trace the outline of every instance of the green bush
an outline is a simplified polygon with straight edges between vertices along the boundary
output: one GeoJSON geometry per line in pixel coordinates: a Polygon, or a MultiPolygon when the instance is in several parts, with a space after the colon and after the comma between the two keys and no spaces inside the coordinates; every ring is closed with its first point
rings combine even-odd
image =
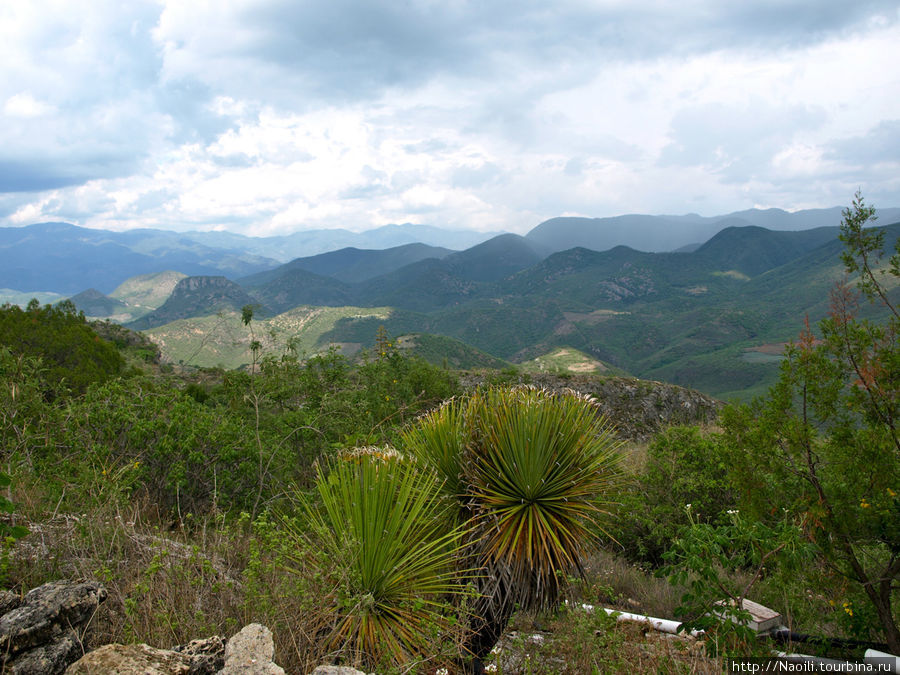
{"type": "Polygon", "coordinates": [[[628,490],[624,495],[611,531],[629,560],[657,566],[662,563],[663,555],[682,529],[690,524],[684,508],[689,505],[695,522],[720,523],[727,510],[735,508],[735,492],[731,484],[728,454],[723,436],[719,433],[705,432],[697,427],[673,427],[658,434],[650,444],[645,465],[632,480],[628,490]]]}
{"type": "Polygon", "coordinates": [[[240,419],[227,415],[224,410],[206,406],[176,389],[155,384],[147,379],[135,378],[127,381],[119,380],[91,387],[84,397],[72,401],[67,408],[65,428],[59,430],[57,444],[47,449],[42,463],[49,481],[67,481],[70,493],[79,491],[86,497],[108,496],[114,488],[124,497],[136,490],[144,491],[163,513],[199,513],[215,505],[226,508],[247,508],[256,497],[258,457],[252,433],[240,419]]]}
{"type": "Polygon", "coordinates": [[[3,305],[0,309],[0,346],[6,346],[17,355],[24,355],[40,358],[46,371],[45,381],[47,385],[46,395],[52,399],[70,391],[74,394],[83,393],[91,383],[105,381],[120,374],[125,367],[125,360],[114,346],[99,337],[87,323],[83,314],[78,312],[71,302],[65,301],[56,306],[46,305],[42,308],[36,300],[32,300],[24,311],[15,305],[3,305]]]}

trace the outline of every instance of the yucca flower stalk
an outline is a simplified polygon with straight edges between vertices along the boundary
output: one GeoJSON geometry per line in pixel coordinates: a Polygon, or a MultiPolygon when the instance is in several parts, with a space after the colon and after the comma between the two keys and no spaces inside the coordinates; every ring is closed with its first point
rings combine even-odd
{"type": "MultiPolygon", "coordinates": [[[[453,527],[440,494],[438,479],[431,473],[418,470],[413,463],[383,449],[366,449],[344,455],[325,466],[319,465],[316,483],[318,505],[304,502],[310,532],[292,532],[299,541],[298,552],[320,547],[321,555],[314,559],[331,584],[332,605],[325,609],[329,619],[321,637],[325,647],[350,662],[371,667],[388,663],[395,665],[408,663],[426,654],[437,632],[445,626],[444,602],[448,594],[459,592],[456,559],[461,529],[453,527]]],[[[301,564],[310,564],[309,556],[296,561],[301,564]]]]}
{"type": "Polygon", "coordinates": [[[402,436],[403,447],[441,476],[446,495],[455,501],[458,520],[470,526],[464,541],[471,566],[481,571],[471,579],[480,592],[468,647],[475,657],[484,657],[495,644],[516,606],[526,609],[550,608],[558,602],[569,577],[582,574],[582,562],[598,541],[599,523],[620,477],[618,445],[608,421],[600,415],[592,399],[573,393],[556,393],[530,388],[492,388],[448,403],[425,416],[402,436]]]}

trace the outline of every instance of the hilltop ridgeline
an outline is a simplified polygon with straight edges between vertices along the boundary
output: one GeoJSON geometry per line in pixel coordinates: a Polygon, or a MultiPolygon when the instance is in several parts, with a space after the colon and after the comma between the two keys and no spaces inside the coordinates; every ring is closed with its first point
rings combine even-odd
{"type": "MultiPolygon", "coordinates": [[[[556,392],[572,391],[593,398],[600,411],[614,427],[616,435],[622,440],[642,443],[646,442],[659,432],[671,426],[688,425],[713,425],[725,403],[700,392],[675,385],[629,377],[610,376],[602,377],[581,375],[567,376],[541,374],[520,379],[519,383],[556,392]]],[[[488,377],[482,372],[469,372],[461,375],[461,384],[467,389],[474,389],[486,383],[488,377]]]]}

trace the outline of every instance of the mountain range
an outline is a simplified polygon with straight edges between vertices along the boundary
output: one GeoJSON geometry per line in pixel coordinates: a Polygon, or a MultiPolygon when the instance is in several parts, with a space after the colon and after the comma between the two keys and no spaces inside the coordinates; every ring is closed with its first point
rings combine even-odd
{"type": "MultiPolygon", "coordinates": [[[[297,259],[305,259],[304,270],[322,275],[330,263],[328,256],[341,250],[398,250],[407,245],[418,245],[418,259],[444,257],[450,251],[463,251],[503,233],[444,229],[426,225],[388,225],[361,232],[340,229],[300,231],[286,236],[252,237],[221,231],[197,232],[177,232],[155,229],[140,229],[118,232],[80,227],[65,223],[40,223],[24,227],[0,229],[0,302],[11,300],[18,293],[50,292],[70,296],[93,287],[106,295],[132,276],[172,270],[188,275],[223,275],[231,279],[252,276],[297,259]]],[[[726,227],[755,225],[771,230],[801,230],[838,225],[842,216],[840,207],[792,212],[775,209],[741,211],[720,216],[702,217],[695,214],[680,216],[627,215],[610,218],[560,217],[542,222],[524,236],[540,255],[581,247],[601,252],[622,245],[646,252],[692,250],[726,227]]],[[[415,261],[404,251],[396,264],[363,256],[371,269],[364,269],[344,255],[346,269],[339,273],[333,270],[330,275],[350,283],[377,276],[415,261]]],[[[881,209],[882,223],[900,221],[900,208],[881,209]]]]}
{"type": "MultiPolygon", "coordinates": [[[[827,313],[829,289],[844,274],[836,225],[794,230],[768,229],[737,216],[716,221],[723,227],[707,240],[669,252],[641,251],[621,244],[602,251],[579,245],[558,251],[538,237],[546,222],[527,235],[502,234],[460,251],[423,244],[404,244],[383,249],[346,248],[300,258],[245,275],[167,273],[131,278],[106,297],[98,287],[72,298],[88,314],[110,313],[114,319],[147,332],[171,358],[196,364],[237,366],[248,361],[246,330],[240,320],[241,307],[255,305],[256,335],[277,333],[284,339],[295,337],[308,353],[334,343],[349,353],[371,345],[379,325],[395,336],[416,335],[405,342],[429,351],[434,359],[442,349],[454,355],[454,364],[525,363],[564,350],[606,368],[693,387],[717,396],[744,396],[761,391],[774,377],[783,343],[797,336],[807,315],[812,323],[827,313]]],[[[568,237],[595,238],[602,221],[569,218],[568,237]]],[[[886,227],[888,243],[900,236],[900,223],[886,227]]],[[[769,214],[781,225],[798,215],[778,212],[769,214]]],[[[881,223],[895,210],[881,210],[881,223]]]]}
{"type": "Polygon", "coordinates": [[[299,256],[309,256],[349,246],[378,249],[409,245],[469,247],[498,234],[443,229],[421,225],[391,225],[360,233],[343,230],[311,230],[278,237],[249,237],[226,232],[176,232],[152,229],[138,229],[118,232],[80,227],[66,223],[50,222],[15,228],[0,228],[0,287],[22,292],[42,291],[71,295],[91,287],[108,294],[125,280],[136,275],[173,270],[189,275],[224,275],[234,279],[274,268],[299,256]]]}
{"type": "MultiPolygon", "coordinates": [[[[798,336],[805,315],[813,322],[827,314],[829,289],[843,275],[837,227],[785,232],[755,226],[727,227],[692,251],[651,253],[620,246],[603,252],[578,247],[544,256],[527,237],[505,234],[463,251],[414,261],[380,275],[353,282],[340,280],[349,267],[373,270],[378,259],[395,264],[404,250],[368,251],[349,249],[329,255],[297,260],[265,273],[231,282],[223,278],[191,277],[181,279],[170,297],[157,310],[132,324],[177,353],[211,365],[224,361],[204,361],[197,345],[217,330],[223,332],[216,356],[234,366],[247,361],[246,347],[228,347],[241,342],[240,308],[252,302],[267,331],[270,326],[288,337],[306,331],[304,348],[313,351],[334,343],[352,352],[371,344],[380,325],[392,335],[438,335],[453,339],[455,353],[468,346],[501,361],[523,363],[561,349],[577,350],[605,366],[643,377],[687,385],[718,396],[744,395],[765,387],[774,377],[783,343],[798,336]],[[203,319],[218,312],[216,320],[203,319]]],[[[900,223],[886,228],[888,242],[900,237],[900,223]]]]}
{"type": "MultiPolygon", "coordinates": [[[[556,252],[580,246],[601,252],[622,244],[643,251],[656,252],[674,251],[684,248],[693,248],[728,226],[741,227],[753,225],[772,230],[804,230],[820,227],[839,226],[843,210],[840,206],[826,209],[812,209],[790,212],[775,208],[746,210],[720,216],[704,217],[694,214],[678,216],[653,216],[634,214],[605,218],[560,217],[548,220],[535,227],[525,236],[556,252]]],[[[881,222],[891,223],[900,220],[900,208],[879,209],[881,222]]]]}

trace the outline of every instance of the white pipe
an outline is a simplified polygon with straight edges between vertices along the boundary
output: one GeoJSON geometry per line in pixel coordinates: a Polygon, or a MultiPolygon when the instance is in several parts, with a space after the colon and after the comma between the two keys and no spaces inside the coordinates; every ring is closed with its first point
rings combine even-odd
{"type": "MultiPolygon", "coordinates": [[[[652,617],[606,608],[604,606],[603,610],[610,616],[615,616],[617,621],[634,621],[644,623],[648,623],[655,629],[662,632],[673,634],[679,634],[678,628],[680,627],[681,623],[677,621],[652,617]]],[[[582,604],[582,608],[588,612],[594,612],[594,606],[586,604],[582,604]]],[[[703,633],[703,631],[691,630],[689,634],[696,638],[703,633]]]]}
{"type": "MultiPolygon", "coordinates": [[[[603,609],[609,616],[615,616],[617,621],[633,621],[650,624],[653,628],[662,632],[673,634],[678,634],[679,622],[673,620],[663,619],[616,610],[604,607],[603,609]]],[[[795,661],[810,661],[814,663],[829,664],[839,664],[846,665],[848,662],[807,655],[774,651],[773,654],[779,657],[795,661]]],[[[872,649],[866,649],[864,660],[868,662],[878,663],[886,659],[894,659],[892,673],[900,675],[900,657],[872,649]]],[[[590,613],[594,611],[595,606],[582,603],[581,608],[590,613]]],[[[703,631],[691,630],[690,635],[697,637],[703,634],[703,631]]]]}
{"type": "Polygon", "coordinates": [[[895,674],[900,674],[900,657],[873,649],[867,649],[865,653],[864,660],[868,662],[880,663],[884,660],[889,659],[893,659],[893,666],[891,672],[895,674]]]}

